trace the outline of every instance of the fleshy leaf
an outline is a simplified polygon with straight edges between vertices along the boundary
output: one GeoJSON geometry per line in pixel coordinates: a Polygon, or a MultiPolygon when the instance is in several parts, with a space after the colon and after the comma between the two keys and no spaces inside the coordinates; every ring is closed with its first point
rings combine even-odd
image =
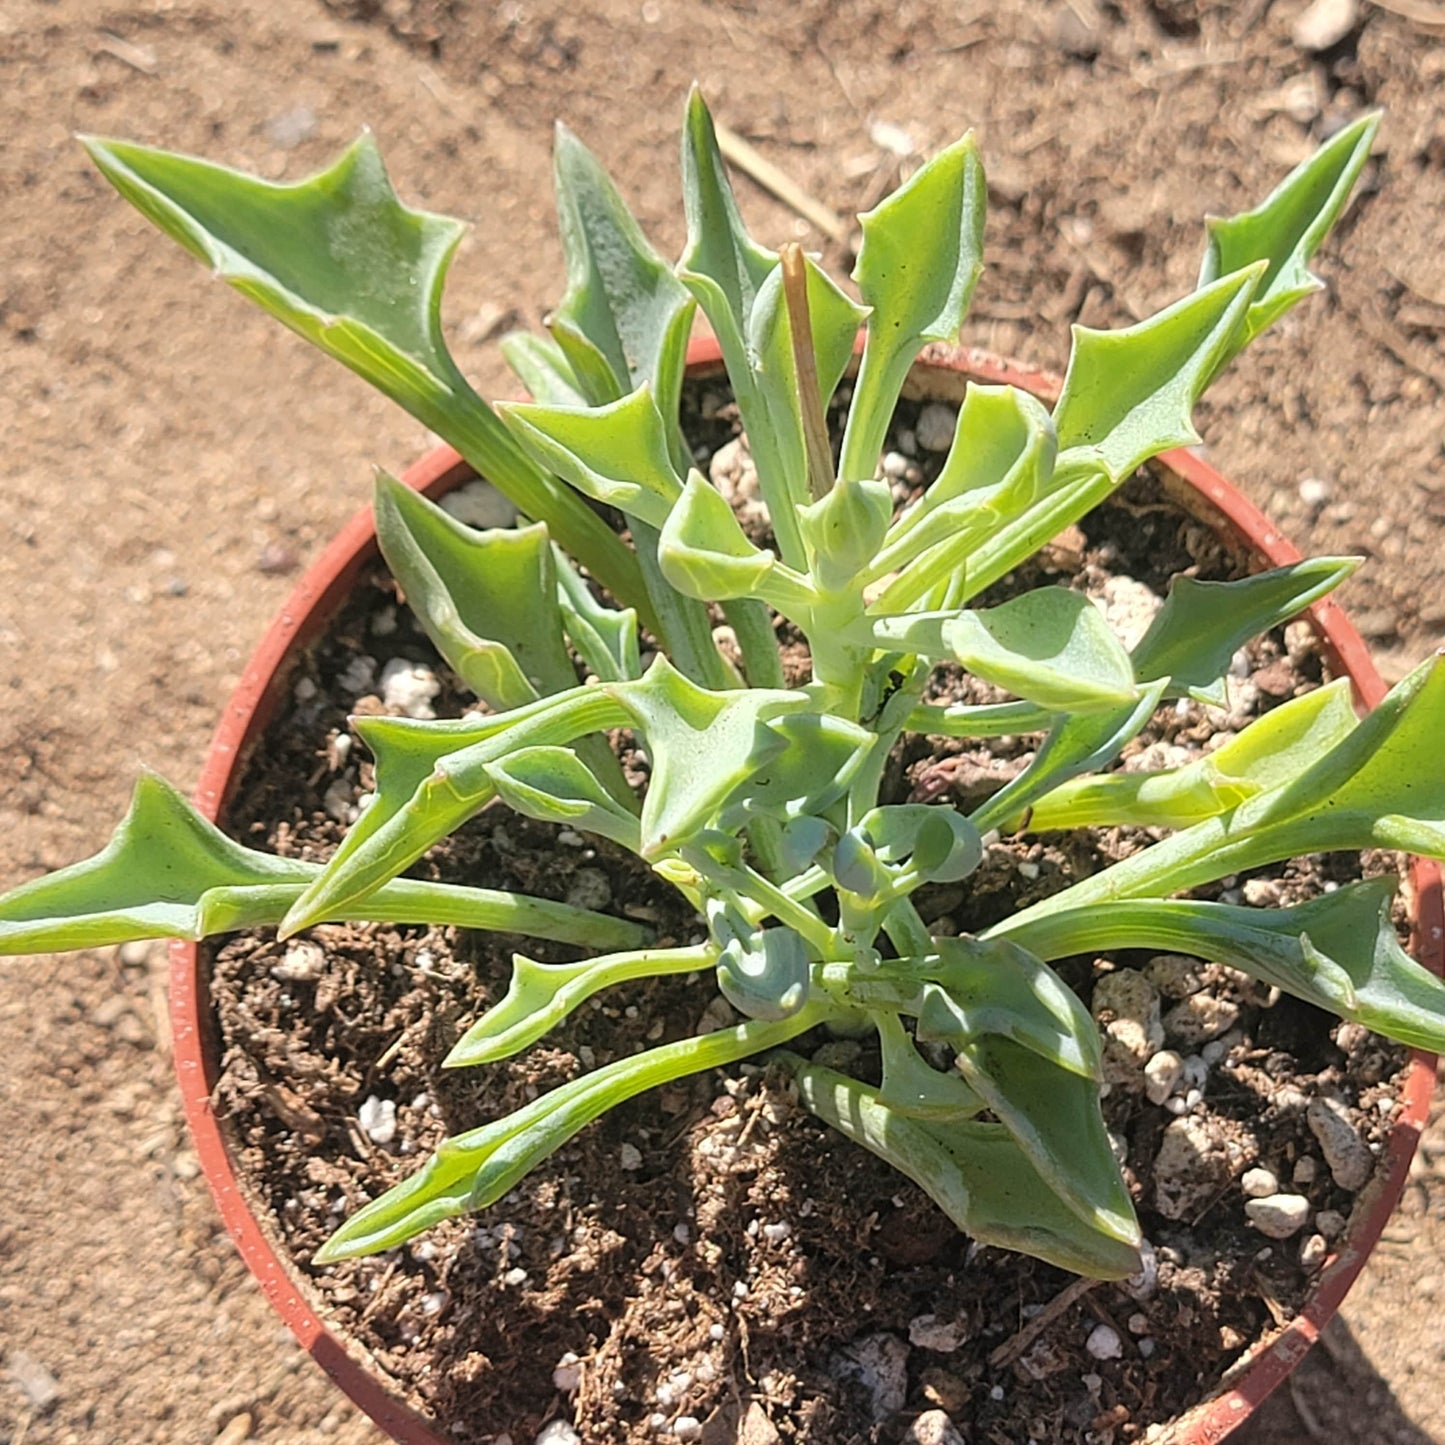
{"type": "Polygon", "coordinates": [[[984,1110],[982,1101],[954,1070],[946,1073],[934,1068],[923,1059],[898,1017],[891,1013],[879,1012],[871,1016],[879,1034],[882,1059],[882,1083],[877,1095],[879,1104],[910,1118],[933,1120],[957,1120],[970,1118],[984,1110]]]}
{"type": "Polygon", "coordinates": [[[1300,998],[1403,1043],[1436,1052],[1445,1050],[1445,984],[1416,963],[1401,947],[1389,912],[1398,880],[1391,876],[1367,879],[1287,909],[1246,908],[1206,902],[1163,900],[1120,900],[1062,912],[1020,932],[1019,941],[1050,958],[1099,949],[1128,948],[1165,949],[1233,966],[1300,998]]]}
{"type": "Polygon", "coordinates": [[[1043,587],[989,609],[966,610],[956,614],[920,613],[867,618],[849,634],[880,648],[905,651],[932,658],[954,658],[975,674],[1047,709],[1084,711],[1113,710],[1138,699],[1131,661],[1099,611],[1085,596],[1061,587],[1043,587]]]}
{"type": "Polygon", "coordinates": [[[747,812],[761,812],[781,819],[803,819],[823,813],[842,797],[877,742],[877,735],[840,717],[810,712],[796,712],[770,719],[769,728],[784,744],[766,766],[752,772],[728,800],[728,809],[739,806],[747,812]]]}
{"type": "Polygon", "coordinates": [[[1381,117],[1378,112],[1362,116],[1341,130],[1289,174],[1264,202],[1254,209],[1226,219],[1212,218],[1207,222],[1208,238],[1200,279],[1201,287],[1262,261],[1267,265],[1230,356],[1238,352],[1276,319],[1323,285],[1308,269],[1309,262],[1342,211],[1371,150],[1381,117]]]}
{"type": "MultiPolygon", "coordinates": [[[[112,945],[145,938],[174,937],[196,940],[223,932],[276,925],[320,871],[317,865],[245,848],[226,837],[161,779],[146,774],[138,780],[132,804],[110,843],[97,855],[18,888],[0,900],[0,955],[112,945]]],[[[637,946],[647,934],[634,923],[562,904],[496,890],[400,879],[385,886],[366,901],[326,917],[336,919],[442,924],[530,935],[593,947],[637,946]]]]}
{"type": "Polygon", "coordinates": [[[919,1185],[964,1233],[984,1244],[1020,1251],[1071,1271],[1098,1278],[1123,1278],[1138,1270],[1137,1232],[1129,1242],[1087,1224],[1066,1206],[1001,1125],[963,1121],[934,1122],[908,1118],[883,1104],[872,1087],[785,1052],[774,1056],[796,1078],[800,1099],[811,1112],[884,1160],[919,1185]]]}
{"type": "Polygon", "coordinates": [[[630,608],[619,610],[606,606],[597,599],[560,549],[554,547],[554,560],[558,585],[558,600],[567,637],[586,664],[601,681],[635,680],[641,673],[636,611],[630,608]]]}
{"type": "Polygon", "coordinates": [[[791,1017],[801,1010],[808,999],[809,959],[803,940],[789,927],[773,927],[729,939],[717,962],[717,978],[720,991],[739,1012],[751,1019],[778,1021],[791,1017]]]}
{"type": "MultiPolygon", "coordinates": [[[[1106,713],[1059,713],[1029,766],[971,814],[973,823],[982,831],[1003,825],[1078,775],[1106,766],[1119,756],[1120,750],[1147,725],[1166,689],[1167,678],[1144,686],[1137,702],[1106,713]]],[[[1028,827],[1038,830],[1032,819],[1028,827]]]]}
{"type": "Polygon", "coordinates": [[[892,865],[910,861],[923,880],[944,883],[956,882],[970,875],[981,862],[983,850],[979,832],[972,822],[946,805],[896,804],[875,808],[862,818],[857,828],[882,862],[892,865]]]}
{"type": "Polygon", "coordinates": [[[921,498],[895,521],[869,571],[870,578],[900,573],[878,597],[875,608],[879,613],[901,612],[919,600],[934,581],[963,567],[977,541],[1020,513],[1041,493],[1051,476],[1056,448],[1052,418],[1039,401],[1014,387],[982,387],[970,383],[961,408],[953,442],[941,472],[921,498]]]}
{"type": "Polygon", "coordinates": [[[521,814],[541,821],[557,823],[602,835],[636,852],[640,842],[638,818],[610,795],[580,758],[568,748],[543,745],[510,752],[487,767],[501,801],[521,814]]]}
{"type": "Polygon", "coordinates": [[[682,491],[670,457],[666,427],[647,384],[609,405],[583,409],[526,403],[498,404],[499,410],[537,460],[592,500],[616,507],[661,528],[682,491]]]}
{"type": "Polygon", "coordinates": [[[1167,600],[1132,653],[1136,678],[1141,682],[1170,677],[1169,695],[1187,694],[1205,702],[1223,703],[1223,680],[1234,652],[1247,640],[1293,617],[1311,603],[1331,591],[1358,568],[1361,559],[1350,557],[1320,557],[1229,582],[1208,582],[1181,575],[1172,580],[1167,600]]]}
{"type": "Polygon", "coordinates": [[[531,399],[550,406],[585,406],[589,403],[580,381],[563,351],[551,337],[525,331],[513,331],[502,337],[498,345],[505,361],[520,381],[531,399]]]}
{"type": "Polygon", "coordinates": [[[511,1190],[528,1172],[601,1114],[648,1089],[677,1078],[715,1068],[775,1046],[803,1033],[822,1019],[814,1010],[807,1010],[781,1023],[755,1022],[663,1045],[640,1055],[624,1057],[558,1087],[506,1117],[445,1141],[421,1170],[351,1216],[320,1249],[314,1259],[319,1265],[382,1252],[402,1243],[447,1218],[486,1208],[511,1190]]]}
{"type": "Polygon", "coordinates": [[[661,571],[669,583],[686,596],[707,602],[756,596],[763,581],[778,562],[774,553],[756,547],[745,535],[730,504],[696,471],[690,473],[679,502],[672,510],[659,534],[658,555],[661,571]]]}
{"type": "Polygon", "coordinates": [[[512,976],[506,994],[465,1032],[442,1062],[446,1068],[470,1067],[511,1057],[533,1044],[587,1000],[604,989],[627,981],[704,970],[714,961],[715,951],[709,944],[690,948],[629,951],[568,964],[543,964],[519,954],[514,955],[512,976]]]}
{"type": "MultiPolygon", "coordinates": [[[[1348,679],[1340,679],[1271,710],[1214,751],[1178,768],[1154,772],[1117,772],[1097,777],[1077,778],[1056,787],[1038,800],[1028,800],[1033,809],[1027,825],[1033,833],[1089,826],[1183,827],[1227,811],[1247,798],[1289,781],[1314,763],[1357,726],[1348,679]]],[[[1013,796],[1004,801],[1018,806],[1013,796]]]]}
{"type": "Polygon", "coordinates": [[[862,580],[881,547],[892,516],[892,498],[889,484],[882,481],[840,479],[821,499],[798,509],[799,522],[809,559],[810,573],[820,591],[830,593],[861,590],[862,580]]]}
{"type": "Polygon", "coordinates": [[[1191,419],[1194,406],[1237,338],[1265,266],[1260,263],[1226,276],[1134,326],[1109,332],[1073,326],[1074,343],[1062,391],[1053,413],[1060,453],[1059,473],[1085,469],[1102,471],[1112,482],[1122,481],[1146,460],[1170,448],[1190,445],[1200,440],[1191,419]]]}
{"type": "Polygon", "coordinates": [[[764,725],[771,719],[808,708],[810,699],[801,692],[767,689],[714,692],[696,686],[659,657],[644,680],[611,689],[643,735],[653,770],[642,814],[642,855],[651,858],[690,839],[707,822],[718,806],[787,745],[784,737],[764,725]]]}
{"type": "Polygon", "coordinates": [[[594,404],[608,403],[647,383],[664,415],[676,415],[694,303],[670,269],[648,242],[605,171],[569,128],[558,124],[554,149],[554,176],[568,281],[563,299],[547,322],[594,404]]]}
{"type": "Polygon", "coordinates": [[[464,228],[453,219],[408,209],[396,198],[371,135],[363,135],[331,168],[298,183],[275,184],[197,159],[118,141],[83,139],[94,162],[127,200],[231,285],[400,404],[453,446],[531,519],[547,523],[554,537],[621,599],[641,605],[641,578],[635,560],[611,530],[577,497],[535,468],[518,449],[497,417],[467,384],[447,351],[438,317],[445,274],[464,228]]]}
{"type": "Polygon", "coordinates": [[[843,442],[840,475],[854,479],[872,477],[904,378],[925,342],[956,341],[981,270],[987,192],[976,142],[971,132],[923,165],[906,183],[873,210],[860,217],[863,239],[853,274],[864,303],[872,309],[863,358],[843,442]]]}
{"type": "Polygon", "coordinates": [[[553,572],[551,546],[545,525],[480,532],[466,526],[404,484],[382,472],[377,479],[375,501],[376,524],[381,551],[428,636],[464,683],[494,708],[504,710],[575,685],[576,676],[564,643],[553,572]]]}

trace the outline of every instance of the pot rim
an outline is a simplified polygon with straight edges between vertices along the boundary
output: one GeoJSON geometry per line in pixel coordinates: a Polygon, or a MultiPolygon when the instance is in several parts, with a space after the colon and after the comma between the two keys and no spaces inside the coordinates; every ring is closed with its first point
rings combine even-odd
{"type": "MultiPolygon", "coordinates": [[[[208,978],[197,943],[174,939],[170,945],[170,1018],[178,1083],[199,1162],[223,1221],[250,1272],[304,1349],[375,1423],[405,1445],[452,1445],[429,1421],[393,1395],[354,1345],[350,1349],[331,1332],[307,1298],[301,1280],[251,1208],[211,1101],[218,1073],[208,978]]],[[[1304,1356],[1337,1311],[1399,1200],[1427,1113],[1435,1081],[1435,1056],[1411,1049],[1401,1087],[1399,1108],[1371,1182],[1299,1316],[1232,1366],[1218,1391],[1174,1422],[1167,1437],[1172,1445],[1217,1445],[1242,1424],[1304,1356]]],[[[364,568],[378,553],[370,506],[356,513],[303,575],[254,652],[220,717],[193,800],[203,816],[218,822],[249,753],[276,712],[301,651],[323,632],[364,568]]],[[[1248,499],[1196,453],[1181,449],[1164,453],[1158,461],[1220,517],[1236,538],[1274,567],[1298,561],[1302,555],[1248,499]]],[[[968,381],[1017,385],[1051,404],[1059,393],[1060,378],[973,348],[933,344],[924,348],[915,364],[959,389],[968,381]]],[[[1387,691],[1358,632],[1332,597],[1307,608],[1334,671],[1350,676],[1359,706],[1372,709],[1387,691]]],[[[1412,920],[1411,945],[1416,957],[1436,974],[1445,973],[1445,918],[1438,865],[1415,858],[1406,885],[1412,920]]],[[[405,484],[435,499],[474,478],[476,471],[448,446],[436,447],[403,473],[405,484]]],[[[688,348],[689,373],[696,376],[720,368],[721,354],[713,338],[701,336],[688,348]]]]}

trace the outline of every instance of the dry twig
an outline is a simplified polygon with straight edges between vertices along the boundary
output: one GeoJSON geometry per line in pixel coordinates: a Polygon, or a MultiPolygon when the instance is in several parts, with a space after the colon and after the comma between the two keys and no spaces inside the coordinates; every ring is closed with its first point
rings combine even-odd
{"type": "Polygon", "coordinates": [[[837,214],[802,188],[777,166],[762,155],[746,140],[720,123],[715,124],[718,145],[724,157],[790,208],[831,239],[841,244],[847,238],[847,227],[837,214]]]}

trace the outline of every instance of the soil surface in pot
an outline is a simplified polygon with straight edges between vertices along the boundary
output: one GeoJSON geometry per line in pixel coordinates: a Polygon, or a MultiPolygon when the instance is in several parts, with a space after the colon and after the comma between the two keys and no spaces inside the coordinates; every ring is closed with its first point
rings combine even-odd
{"type": "MultiPolygon", "coordinates": [[[[586,1442],[900,1441],[921,1413],[944,1410],[969,1442],[1138,1440],[1203,1397],[1248,1347],[1297,1313],[1389,1125],[1400,1050],[1221,968],[1140,953],[1069,960],[1059,966],[1106,1027],[1112,1087],[1104,1106],[1152,1248],[1142,1279],[1088,1286],[1040,1262],[969,1244],[910,1182],[811,1118],[765,1068],[747,1065],[682,1081],[605,1115],[484,1215],[448,1223],[393,1254],[318,1272],[305,1263],[344,1214],[413,1170],[444,1136],[475,1126],[607,1060],[731,1019],[708,977],[662,980],[603,995],[510,1064],[453,1073],[438,1066],[459,1033],[505,989],[514,949],[548,961],[578,956],[564,946],[451,930],[346,925],[321,928],[281,946],[265,931],[231,938],[215,951],[212,985],[224,1048],[217,1098],[257,1203],[336,1328],[358,1339],[399,1391],[459,1441],[530,1441],[548,1417],[566,1418],[586,1442]],[[1309,1218],[1290,1238],[1268,1239],[1246,1221],[1244,1187],[1304,1197],[1309,1218]],[[1316,1097],[1340,1104],[1333,1172],[1306,1120],[1316,1097]],[[1168,1050],[1181,1062],[1166,1098],[1156,1062],[1168,1050]]],[[[362,748],[348,745],[347,713],[383,710],[381,675],[402,659],[437,679],[439,716],[470,706],[378,571],[301,668],[228,813],[231,830],[251,844],[319,860],[334,847],[370,781],[362,748]]],[[[490,808],[421,865],[429,876],[508,887],[646,919],[665,943],[701,937],[699,920],[625,851],[490,808]]],[[[1046,551],[1011,587],[1058,581],[1097,596],[1121,630],[1142,629],[1170,575],[1237,576],[1246,563],[1143,477],[1046,551]]],[[[968,883],[919,896],[924,914],[940,932],[978,929],[1138,848],[1144,837],[1116,829],[1086,837],[1003,840],[968,883]]],[[[1129,750],[1128,767],[1179,762],[1323,676],[1307,627],[1292,625],[1235,659],[1228,711],[1169,705],[1129,750]]],[[[1019,769],[1036,738],[914,742],[894,760],[892,796],[976,798],[1019,769]]],[[[1231,902],[1290,903],[1360,875],[1361,859],[1325,856],[1219,885],[1231,902]]],[[[705,385],[694,398],[695,429],[724,485],[746,502],[746,468],[725,396],[705,385]]],[[[924,448],[931,420],[914,406],[902,413],[886,468],[902,498],[942,459],[924,448]]],[[[802,1042],[864,1077],[878,1077],[875,1050],[820,1036],[802,1042]]],[[[1396,866],[1385,856],[1362,860],[1368,872],[1396,866]]],[[[944,677],[955,697],[978,685],[944,677]]]]}

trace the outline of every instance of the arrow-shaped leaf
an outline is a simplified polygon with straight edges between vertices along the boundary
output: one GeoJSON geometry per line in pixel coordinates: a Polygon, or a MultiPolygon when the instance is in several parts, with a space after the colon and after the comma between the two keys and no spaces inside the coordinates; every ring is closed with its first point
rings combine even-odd
{"type": "Polygon", "coordinates": [[[594,774],[572,750],[556,746],[535,746],[510,752],[486,768],[501,801],[525,816],[593,832],[610,839],[636,852],[640,848],[639,820],[605,790],[594,774]]]}
{"type": "Polygon", "coordinates": [[[623,601],[644,605],[636,561],[607,525],[577,497],[535,468],[513,443],[502,423],[467,384],[446,349],[439,320],[444,277],[463,229],[456,220],[403,207],[395,195],[372,137],[364,134],[332,167],[298,183],[277,184],[190,157],[96,137],[82,139],[94,162],[127,200],[231,285],[396,401],[451,444],[531,519],[547,523],[553,535],[623,601]]]}
{"type": "Polygon", "coordinates": [[[971,132],[924,164],[905,184],[873,210],[860,217],[863,238],[853,275],[864,303],[873,310],[842,448],[839,475],[855,479],[872,477],[904,379],[920,349],[927,341],[956,341],[981,270],[987,190],[975,140],[971,132]]]}
{"type": "Polygon", "coordinates": [[[1351,557],[1318,557],[1234,581],[1208,582],[1181,575],[1172,579],[1167,600],[1132,653],[1136,678],[1142,682],[1169,677],[1169,695],[1188,695],[1205,702],[1224,703],[1223,680],[1234,652],[1247,640],[1291,618],[1336,587],[1356,570],[1362,559],[1351,557]]]}

